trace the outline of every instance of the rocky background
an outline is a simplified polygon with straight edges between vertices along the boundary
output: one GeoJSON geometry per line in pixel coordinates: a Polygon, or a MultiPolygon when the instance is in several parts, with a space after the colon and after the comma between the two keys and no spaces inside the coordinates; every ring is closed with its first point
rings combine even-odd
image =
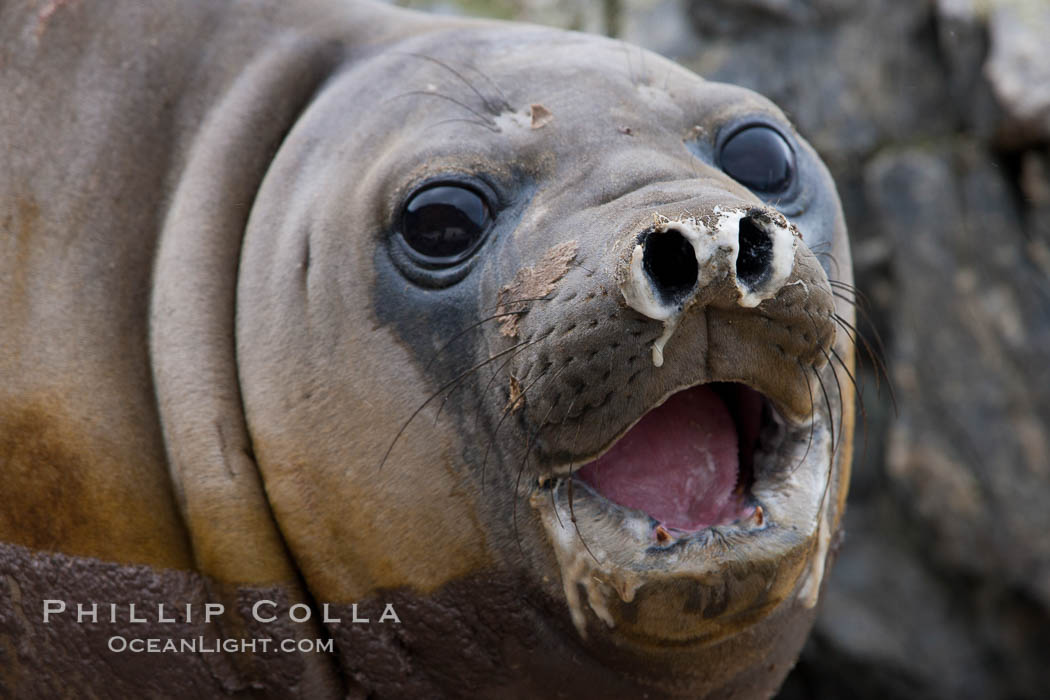
{"type": "Polygon", "coordinates": [[[781,699],[1050,698],[1050,311],[1050,0],[472,0],[410,1],[426,9],[525,20],[617,36],[671,57],[708,78],[751,87],[776,101],[823,156],[838,184],[849,223],[858,285],[867,299],[867,320],[861,328],[874,347],[880,335],[896,396],[896,407],[877,366],[860,351],[865,426],[859,430],[846,533],[813,636],[780,695],[781,699]]]}

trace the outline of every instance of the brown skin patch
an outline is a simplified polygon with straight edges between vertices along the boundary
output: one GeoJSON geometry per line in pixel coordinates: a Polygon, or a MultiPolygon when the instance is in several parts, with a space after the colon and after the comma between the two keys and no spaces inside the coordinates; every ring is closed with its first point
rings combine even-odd
{"type": "Polygon", "coordinates": [[[531,122],[531,129],[535,130],[544,127],[553,120],[554,115],[548,108],[541,104],[533,104],[530,106],[531,122]]]}
{"type": "MultiPolygon", "coordinates": [[[[274,513],[287,537],[288,544],[315,600],[336,603],[357,602],[373,591],[406,587],[420,593],[428,593],[455,579],[492,566],[490,549],[472,489],[458,474],[451,445],[406,439],[399,447],[396,459],[379,471],[370,465],[378,464],[378,456],[364,469],[347,471],[345,462],[326,463],[279,457],[303,451],[302,445],[272,442],[261,436],[256,443],[266,476],[267,491],[274,494],[274,513]],[[423,480],[405,477],[403,465],[423,462],[440,465],[423,480]],[[348,498],[345,494],[368,494],[368,497],[348,498]]],[[[389,435],[378,415],[373,435],[389,435]]]]}
{"type": "MultiPolygon", "coordinates": [[[[527,308],[526,302],[520,300],[541,298],[553,291],[557,283],[568,271],[578,251],[578,244],[576,240],[569,240],[558,244],[550,248],[539,263],[531,267],[521,268],[511,283],[502,287],[499,294],[498,315],[527,308]]],[[[500,321],[500,333],[507,337],[516,337],[518,332],[519,315],[508,315],[500,321]]]]}
{"type": "Polygon", "coordinates": [[[523,391],[519,380],[515,377],[511,375],[509,385],[509,396],[507,408],[512,414],[520,408],[522,403],[523,391]]]}
{"type": "Polygon", "coordinates": [[[5,539],[12,539],[32,548],[51,550],[61,546],[69,538],[78,536],[79,523],[89,522],[88,505],[77,495],[87,487],[84,482],[87,466],[82,455],[65,443],[49,416],[41,409],[29,409],[0,417],[0,461],[5,471],[0,490],[9,492],[3,495],[5,506],[0,512],[0,531],[5,539]]]}
{"type": "Polygon", "coordinates": [[[125,487],[135,481],[136,465],[121,461],[117,447],[78,429],[76,418],[66,415],[59,401],[40,397],[37,401],[18,408],[5,408],[0,414],[0,503],[0,541],[14,542],[35,549],[66,552],[126,562],[147,563],[163,567],[192,568],[188,546],[167,494],[152,494],[145,487],[138,491],[125,487]]]}

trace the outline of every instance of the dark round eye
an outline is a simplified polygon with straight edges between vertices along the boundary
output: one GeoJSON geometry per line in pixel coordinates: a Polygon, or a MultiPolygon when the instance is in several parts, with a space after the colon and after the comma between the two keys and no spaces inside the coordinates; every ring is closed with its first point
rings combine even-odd
{"type": "Polygon", "coordinates": [[[490,221],[490,212],[485,200],[475,191],[464,186],[448,184],[430,187],[414,194],[406,204],[403,213],[401,234],[410,248],[429,262],[440,264],[451,264],[459,261],[474,249],[487,231],[490,221]]]}
{"type": "Polygon", "coordinates": [[[719,161],[724,172],[753,191],[764,194],[776,194],[786,191],[793,182],[795,173],[795,160],[793,151],[783,136],[771,127],[757,125],[743,128],[728,138],[722,146],[719,161]]]}

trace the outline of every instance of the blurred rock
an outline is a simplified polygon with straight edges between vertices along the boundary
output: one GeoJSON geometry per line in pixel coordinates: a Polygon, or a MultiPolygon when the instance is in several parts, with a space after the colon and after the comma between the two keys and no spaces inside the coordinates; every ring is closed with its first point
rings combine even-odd
{"type": "Polygon", "coordinates": [[[938,0],[936,21],[938,45],[947,69],[947,81],[953,104],[957,106],[959,118],[966,130],[987,140],[995,136],[995,131],[1002,119],[1002,112],[983,73],[989,42],[984,10],[988,3],[977,0],[938,0]]]}
{"type": "Polygon", "coordinates": [[[967,626],[967,615],[960,615],[958,602],[942,595],[941,581],[921,564],[921,549],[917,549],[905,526],[888,533],[877,508],[854,508],[847,517],[851,535],[844,545],[822,603],[821,624],[807,648],[804,660],[782,692],[780,698],[928,698],[951,697],[960,700],[995,697],[996,678],[984,664],[983,650],[967,626]]]}
{"type": "Polygon", "coordinates": [[[894,267],[899,297],[897,342],[893,359],[902,413],[893,430],[888,472],[914,512],[930,530],[932,557],[938,564],[973,575],[1000,578],[1050,606],[1050,511],[1044,505],[1050,477],[1050,446],[1043,428],[1050,423],[1050,404],[1045,393],[1050,386],[1050,306],[1038,300],[1046,295],[1046,279],[1026,260],[1024,235],[1011,193],[1000,171],[982,153],[967,148],[936,152],[912,150],[880,155],[867,168],[870,195],[880,211],[885,232],[895,241],[894,267]]]}
{"type": "Polygon", "coordinates": [[[1033,0],[999,0],[991,5],[989,20],[991,39],[991,52],[985,67],[986,74],[998,99],[1009,117],[1001,137],[1012,147],[1022,147],[1050,140],[1050,61],[1047,56],[1050,42],[1050,4],[1033,0]]]}
{"type": "Polygon", "coordinates": [[[394,4],[437,13],[485,17],[529,22],[594,33],[613,34],[618,32],[616,13],[619,2],[596,2],[584,0],[396,0],[394,4]]]}
{"type": "Polygon", "coordinates": [[[632,0],[621,5],[618,37],[628,42],[640,45],[670,58],[677,59],[691,54],[696,51],[697,37],[690,24],[682,20],[682,3],[678,0],[632,0]]]}

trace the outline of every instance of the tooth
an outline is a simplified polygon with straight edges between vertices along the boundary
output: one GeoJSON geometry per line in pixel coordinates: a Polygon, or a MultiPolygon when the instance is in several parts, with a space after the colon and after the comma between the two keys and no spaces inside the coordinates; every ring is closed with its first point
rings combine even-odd
{"type": "Polygon", "coordinates": [[[666,544],[673,539],[670,533],[665,529],[663,525],[658,525],[655,529],[655,536],[659,544],[666,544]]]}

